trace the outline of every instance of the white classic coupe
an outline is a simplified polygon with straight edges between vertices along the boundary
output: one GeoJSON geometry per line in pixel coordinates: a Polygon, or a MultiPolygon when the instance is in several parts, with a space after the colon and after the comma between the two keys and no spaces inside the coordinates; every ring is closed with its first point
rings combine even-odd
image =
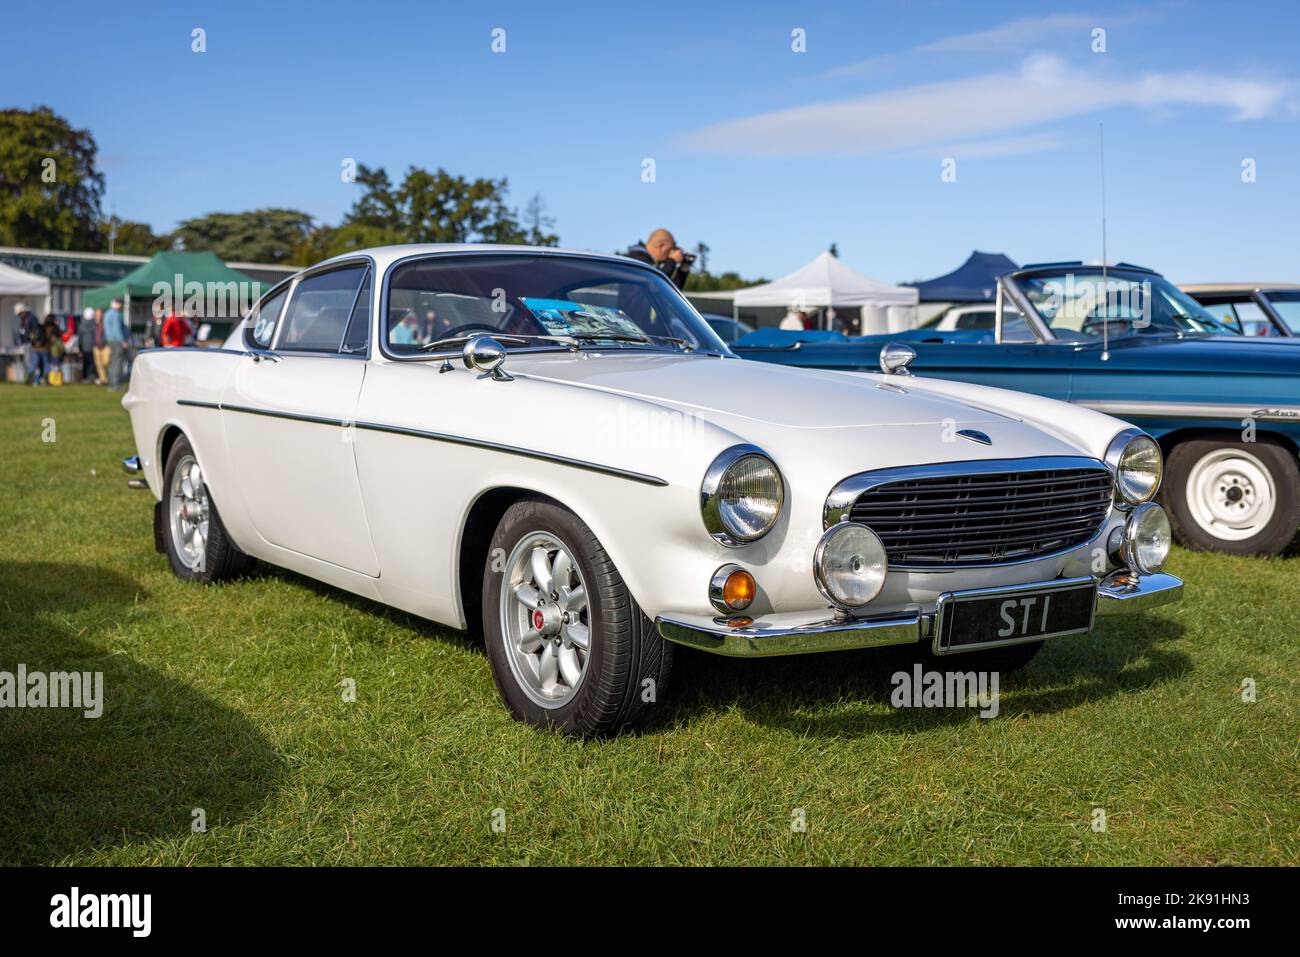
{"type": "Polygon", "coordinates": [[[133,485],[153,491],[155,544],[181,578],[208,582],[237,575],[256,558],[457,629],[480,626],[499,691],[516,718],[581,736],[608,734],[636,724],[662,699],[676,644],[735,656],[763,656],[906,644],[927,656],[960,655],[961,667],[1006,670],[1024,665],[1048,638],[1091,632],[1097,616],[1137,612],[1179,598],[1182,582],[1163,572],[1171,528],[1155,496],[1163,473],[1159,447],[1145,434],[1103,414],[1037,396],[910,375],[906,345],[885,349],[882,374],[843,373],[773,365],[736,358],[660,271],[632,260],[545,248],[431,245],[377,248],[328,260],[273,288],[219,349],[164,349],[139,354],[123,404],[131,416],[137,454],[124,461],[133,485]]]}

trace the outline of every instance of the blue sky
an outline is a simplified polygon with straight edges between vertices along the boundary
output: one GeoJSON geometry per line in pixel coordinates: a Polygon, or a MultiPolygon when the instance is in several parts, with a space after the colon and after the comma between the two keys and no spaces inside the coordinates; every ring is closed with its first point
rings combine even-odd
{"type": "Polygon", "coordinates": [[[109,203],[119,215],[169,230],[181,218],[208,212],[286,205],[335,223],[357,194],[338,174],[346,156],[399,175],[410,164],[509,179],[515,205],[540,192],[565,246],[620,250],[655,226],[669,225],[683,245],[710,244],[712,269],[775,277],[791,271],[835,241],[845,262],[877,278],[900,282],[947,272],[976,247],[1024,261],[1100,257],[1098,124],[1105,123],[1110,257],[1151,265],[1177,280],[1300,281],[1296,227],[1300,219],[1300,15],[1295,4],[1130,3],[1053,6],[1031,3],[635,4],[374,3],[116,3],[9,6],[4,16],[14,35],[33,39],[9,50],[0,79],[0,104],[25,107],[46,103],[97,137],[109,203]],[[191,30],[206,30],[207,53],[191,53],[191,30]],[[506,52],[491,52],[493,28],[505,29],[506,52]],[[806,31],[806,53],[791,50],[794,29],[806,31]],[[642,182],[643,159],[655,160],[655,182],[642,182]],[[1105,29],[1105,53],[1092,52],[1096,28],[1105,29]],[[1256,182],[1241,181],[1246,159],[1255,160],[1256,182]],[[956,161],[955,183],[940,177],[948,158],[956,161]]]}

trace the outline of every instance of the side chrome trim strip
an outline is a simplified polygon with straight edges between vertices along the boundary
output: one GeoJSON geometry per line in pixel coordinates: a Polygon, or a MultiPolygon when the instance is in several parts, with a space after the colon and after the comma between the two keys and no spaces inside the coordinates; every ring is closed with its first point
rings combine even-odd
{"type": "Polygon", "coordinates": [[[178,405],[219,410],[343,428],[348,428],[406,436],[495,451],[581,469],[660,487],[666,487],[669,483],[661,477],[546,452],[479,439],[374,422],[344,420],[301,413],[284,412],[239,405],[180,399],[178,405]]]}
{"type": "Polygon", "coordinates": [[[1097,411],[1116,416],[1199,418],[1238,420],[1246,418],[1274,421],[1300,421],[1300,408],[1290,408],[1271,406],[1254,406],[1239,404],[1087,400],[1075,400],[1075,404],[1097,411]]]}
{"type": "Polygon", "coordinates": [[[354,425],[359,429],[408,436],[495,451],[568,466],[665,488],[669,484],[664,478],[560,455],[485,440],[377,423],[359,421],[355,423],[339,423],[354,425]]]}

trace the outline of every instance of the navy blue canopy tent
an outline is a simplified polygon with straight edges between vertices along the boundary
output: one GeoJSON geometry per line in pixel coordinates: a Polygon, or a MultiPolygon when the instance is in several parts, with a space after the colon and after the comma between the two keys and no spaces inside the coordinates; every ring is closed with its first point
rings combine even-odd
{"type": "Polygon", "coordinates": [[[1018,269],[1018,265],[1003,254],[974,251],[959,268],[945,275],[926,281],[909,284],[918,289],[920,302],[992,302],[996,294],[996,277],[1018,269]]]}

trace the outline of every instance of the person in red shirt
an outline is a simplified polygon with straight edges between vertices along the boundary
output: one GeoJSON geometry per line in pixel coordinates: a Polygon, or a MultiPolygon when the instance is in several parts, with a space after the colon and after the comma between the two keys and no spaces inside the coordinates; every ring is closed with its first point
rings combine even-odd
{"type": "Polygon", "coordinates": [[[162,325],[161,338],[163,347],[184,347],[192,333],[192,327],[184,316],[173,312],[167,316],[162,325]]]}

